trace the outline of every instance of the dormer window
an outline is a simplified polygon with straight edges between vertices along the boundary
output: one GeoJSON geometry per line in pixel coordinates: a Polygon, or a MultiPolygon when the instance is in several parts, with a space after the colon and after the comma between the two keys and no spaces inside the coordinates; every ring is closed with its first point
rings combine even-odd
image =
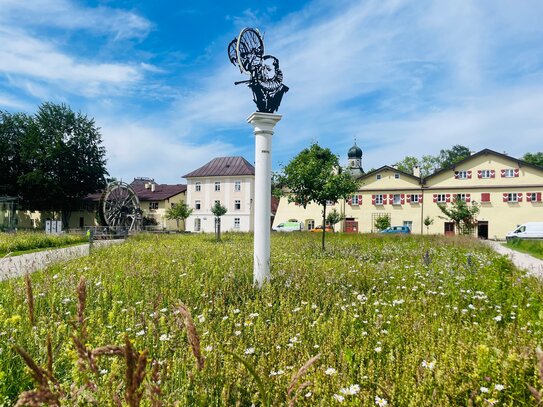
{"type": "Polygon", "coordinates": [[[377,174],[376,176],[376,180],[380,180],[381,178],[381,174],[377,174]]]}
{"type": "Polygon", "coordinates": [[[396,179],[400,179],[400,174],[398,173],[394,173],[394,178],[396,179]]]}

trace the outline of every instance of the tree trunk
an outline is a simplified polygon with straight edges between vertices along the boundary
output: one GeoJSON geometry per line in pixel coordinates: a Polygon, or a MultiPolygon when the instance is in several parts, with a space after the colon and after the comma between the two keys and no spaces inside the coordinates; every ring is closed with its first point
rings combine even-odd
{"type": "Polygon", "coordinates": [[[323,213],[322,232],[322,248],[323,252],[325,250],[325,246],[326,220],[326,203],[324,203],[323,208],[323,213]]]}
{"type": "Polygon", "coordinates": [[[61,212],[62,224],[63,230],[65,230],[69,228],[69,222],[71,215],[71,210],[62,210],[61,212]]]}
{"type": "Polygon", "coordinates": [[[221,221],[220,217],[216,217],[215,222],[216,240],[219,241],[221,240],[220,234],[221,232],[221,221]]]}

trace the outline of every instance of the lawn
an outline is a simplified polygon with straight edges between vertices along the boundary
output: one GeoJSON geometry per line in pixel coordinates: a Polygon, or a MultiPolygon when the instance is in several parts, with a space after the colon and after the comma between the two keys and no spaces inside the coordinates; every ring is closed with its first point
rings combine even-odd
{"type": "Polygon", "coordinates": [[[508,242],[507,242],[506,246],[514,250],[529,254],[539,259],[543,259],[543,240],[532,240],[514,239],[508,242]]]}
{"type": "MultiPolygon", "coordinates": [[[[49,388],[50,397],[62,400],[63,405],[135,405],[178,406],[294,405],[301,406],[444,406],[535,405],[528,386],[541,390],[535,349],[542,344],[543,291],[538,280],[524,277],[509,261],[470,239],[417,236],[401,237],[330,235],[325,253],[320,250],[320,234],[294,233],[272,235],[272,281],[259,290],[252,286],[252,236],[244,234],[226,234],[220,244],[207,235],[139,236],[124,244],[95,251],[90,257],[75,260],[32,275],[30,285],[21,278],[0,283],[0,405],[12,405],[21,392],[38,387],[14,345],[22,347],[37,364],[33,373],[41,383],[42,397],[49,388]]],[[[37,397],[38,393],[27,393],[25,397],[37,397]]]]}
{"type": "Polygon", "coordinates": [[[66,234],[54,235],[48,235],[43,232],[30,232],[2,233],[0,231],[0,257],[10,253],[21,252],[38,249],[62,247],[80,243],[88,242],[88,238],[84,235],[70,235],[66,234]]]}

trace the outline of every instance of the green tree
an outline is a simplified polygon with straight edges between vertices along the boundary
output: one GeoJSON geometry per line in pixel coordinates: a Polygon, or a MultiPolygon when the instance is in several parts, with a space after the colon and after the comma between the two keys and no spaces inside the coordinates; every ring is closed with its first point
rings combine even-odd
{"type": "Polygon", "coordinates": [[[475,202],[469,205],[463,200],[455,198],[449,207],[445,204],[439,204],[438,206],[444,215],[455,223],[455,228],[459,233],[464,235],[471,234],[477,222],[476,217],[479,212],[479,207],[475,202]]]}
{"type": "Polygon", "coordinates": [[[434,223],[434,219],[427,215],[423,222],[427,229],[427,234],[429,234],[429,227],[434,223]]]}
{"type": "Polygon", "coordinates": [[[420,166],[421,174],[422,177],[427,177],[440,168],[440,164],[438,158],[434,156],[430,155],[427,155],[423,156],[420,162],[420,166]]]}
{"type": "Polygon", "coordinates": [[[338,223],[345,218],[342,214],[340,214],[335,208],[327,215],[326,220],[326,224],[330,225],[333,228],[338,223]]]}
{"type": "Polygon", "coordinates": [[[211,211],[215,216],[215,226],[216,240],[219,241],[221,240],[221,216],[222,216],[227,213],[227,209],[225,206],[221,205],[220,201],[216,201],[214,205],[211,209],[211,211]]]}
{"type": "Polygon", "coordinates": [[[390,216],[386,214],[383,215],[378,217],[375,221],[374,227],[380,231],[385,229],[391,226],[390,220],[390,216]]]}
{"type": "Polygon", "coordinates": [[[441,150],[438,157],[439,163],[440,168],[446,168],[470,156],[471,152],[468,147],[460,145],[454,145],[451,149],[441,150]]]}
{"type": "Polygon", "coordinates": [[[184,221],[190,216],[193,211],[193,209],[189,207],[186,203],[182,202],[173,206],[166,211],[166,218],[169,220],[176,220],[177,228],[179,230],[179,220],[183,220],[183,226],[185,227],[184,221]]]}
{"type": "Polygon", "coordinates": [[[543,167],[543,152],[538,152],[536,153],[527,153],[521,158],[525,161],[529,163],[543,167]]]}
{"type": "Polygon", "coordinates": [[[411,156],[407,156],[402,160],[397,162],[395,165],[398,169],[409,174],[413,174],[414,170],[414,167],[419,166],[420,168],[421,164],[420,161],[415,157],[411,156]]]}
{"type": "MultiPolygon", "coordinates": [[[[305,208],[311,201],[322,207],[322,223],[324,227],[326,220],[326,204],[344,198],[357,191],[359,183],[346,171],[342,171],[340,166],[338,157],[327,148],[322,148],[317,144],[313,144],[308,148],[304,149],[283,168],[282,184],[289,190],[289,202],[296,202],[305,208]]],[[[325,228],[323,228],[322,243],[322,249],[325,250],[325,228]]]]}
{"type": "Polygon", "coordinates": [[[30,210],[46,210],[61,211],[64,227],[68,226],[70,216],[72,211],[78,208],[83,197],[104,187],[106,171],[105,149],[102,145],[101,135],[93,120],[80,113],[75,113],[67,106],[63,104],[43,103],[21,134],[20,151],[20,159],[23,164],[17,179],[17,183],[23,207],[30,210]]]}

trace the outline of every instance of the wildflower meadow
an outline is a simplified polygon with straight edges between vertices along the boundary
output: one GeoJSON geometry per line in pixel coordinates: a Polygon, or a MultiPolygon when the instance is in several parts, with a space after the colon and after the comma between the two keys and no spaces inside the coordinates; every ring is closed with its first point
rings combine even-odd
{"type": "Polygon", "coordinates": [[[76,235],[68,234],[52,235],[48,235],[42,232],[20,232],[16,233],[0,233],[0,256],[6,255],[9,253],[37,249],[52,248],[69,245],[88,242],[88,238],[84,234],[76,235]]]}
{"type": "Polygon", "coordinates": [[[173,406],[459,406],[511,406],[534,405],[543,388],[543,355],[536,349],[542,344],[543,294],[540,281],[526,277],[507,260],[473,239],[415,236],[330,235],[325,253],[320,248],[320,237],[305,232],[272,235],[272,279],[259,290],[252,285],[252,235],[226,233],[220,243],[207,235],[137,236],[120,245],[97,250],[88,257],[67,262],[29,276],[0,283],[0,406],[20,405],[173,406]]]}

